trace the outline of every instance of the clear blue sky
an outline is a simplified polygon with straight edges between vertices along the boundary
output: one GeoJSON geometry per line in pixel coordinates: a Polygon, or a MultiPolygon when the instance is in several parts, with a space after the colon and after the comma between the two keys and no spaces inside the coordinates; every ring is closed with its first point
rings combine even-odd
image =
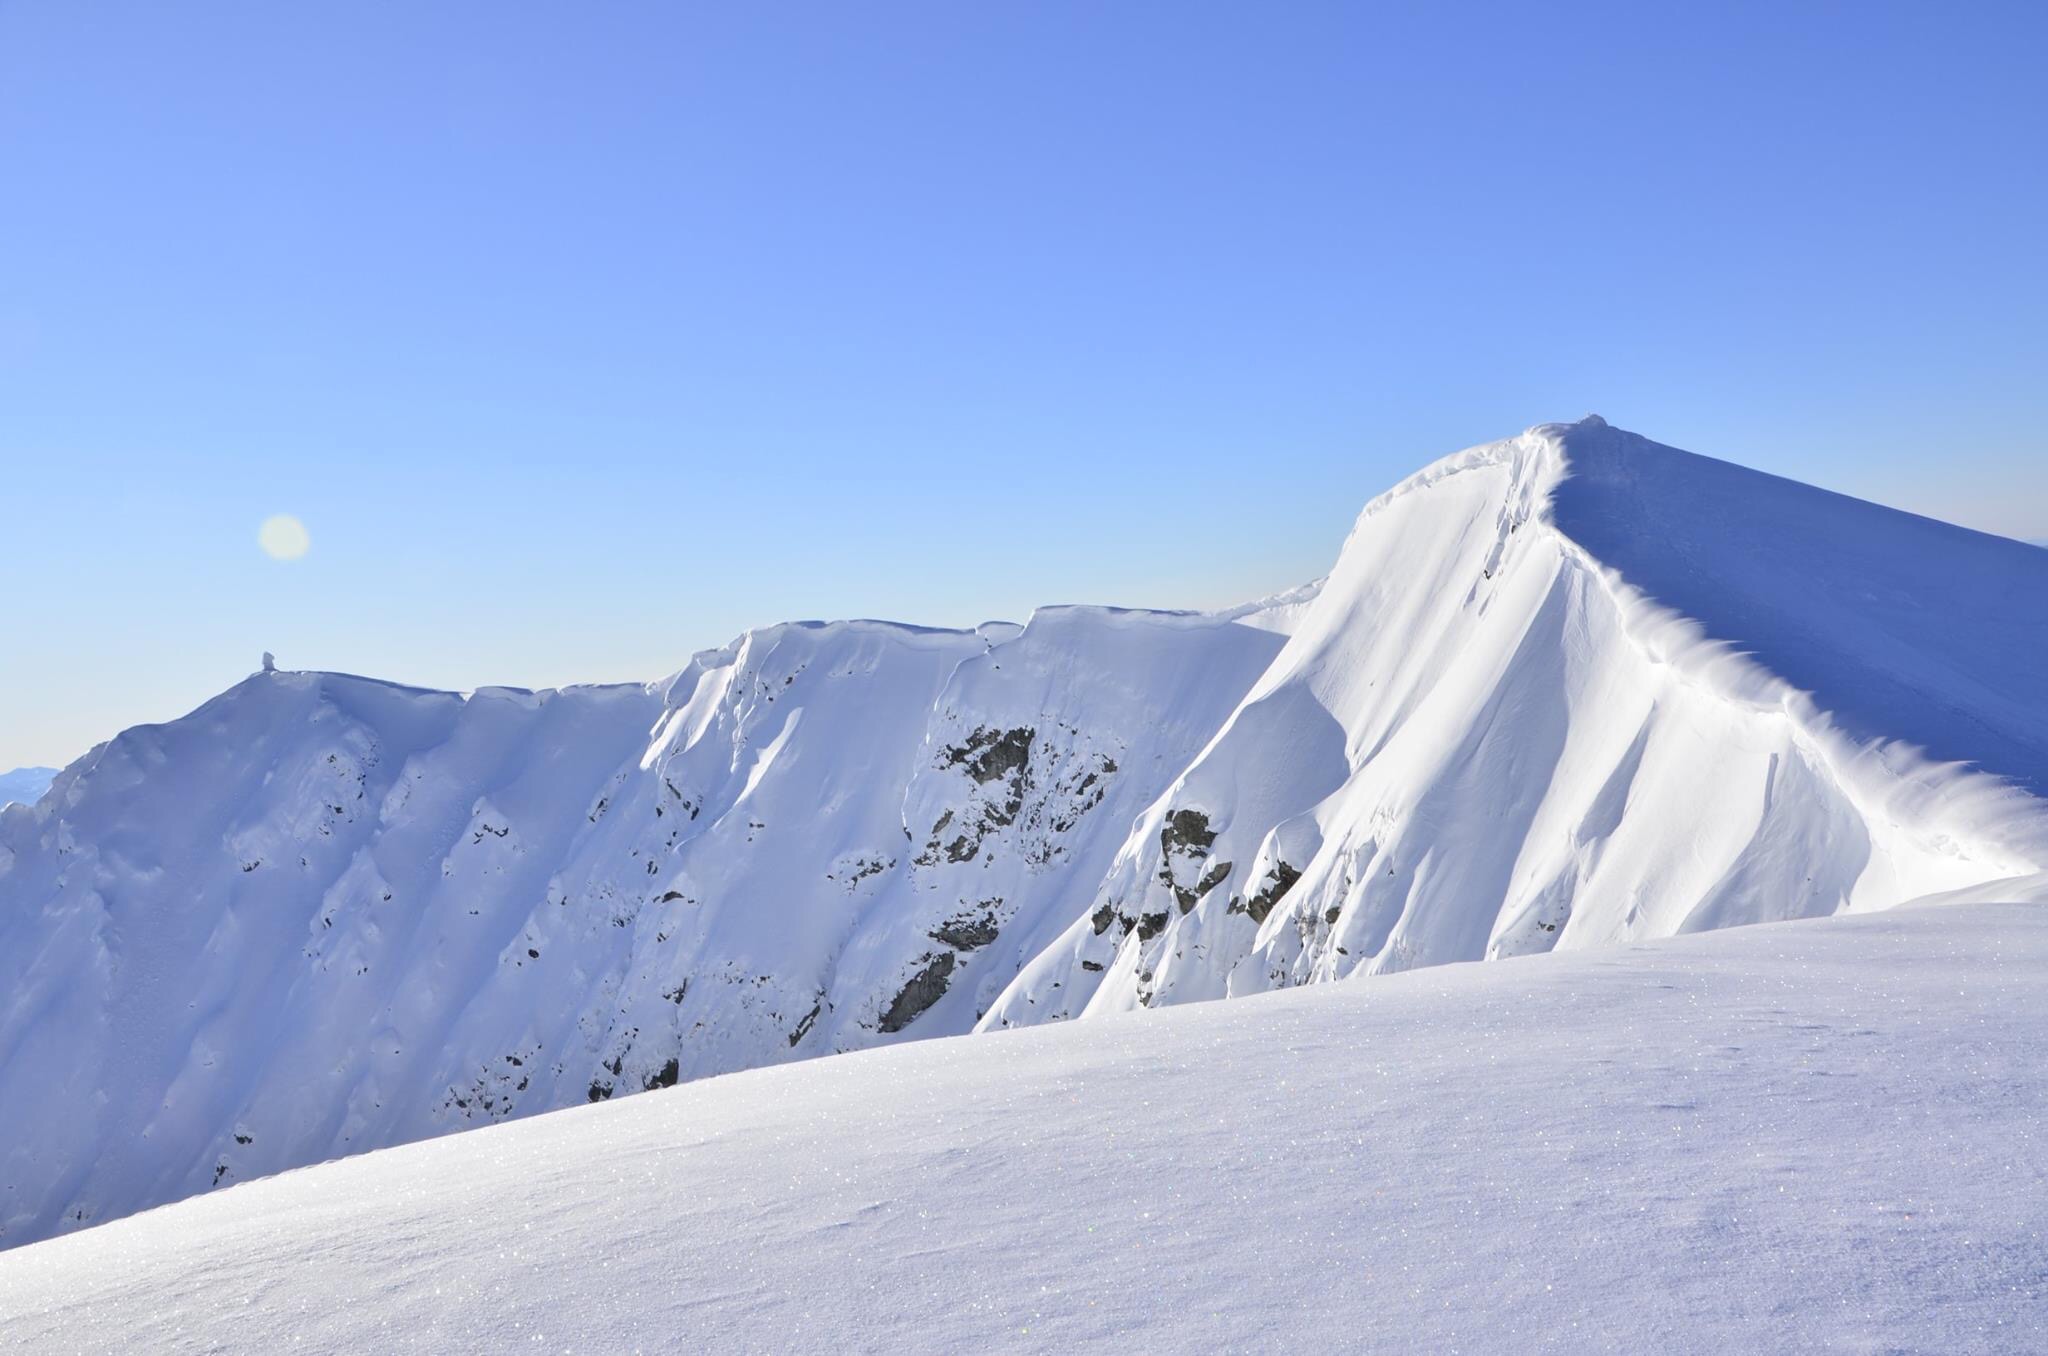
{"type": "Polygon", "coordinates": [[[0,558],[14,577],[0,631],[0,765],[65,761],[126,724],[175,716],[277,652],[281,661],[449,686],[654,677],[753,623],[864,614],[964,625],[1059,600],[1203,607],[1262,594],[1321,574],[1362,501],[1436,455],[1589,409],[1661,440],[2000,533],[2048,536],[2047,6],[2023,5],[1386,6],[1359,4],[128,5],[0,2],[0,558]],[[311,553],[283,564],[257,550],[258,522],[281,511],[305,520],[311,553]]]}

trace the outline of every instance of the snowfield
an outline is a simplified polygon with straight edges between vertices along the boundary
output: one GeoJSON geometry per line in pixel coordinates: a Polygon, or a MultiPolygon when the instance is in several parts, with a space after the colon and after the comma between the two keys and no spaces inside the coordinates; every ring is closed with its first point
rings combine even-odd
{"type": "Polygon", "coordinates": [[[1278,598],[1211,615],[1064,606],[962,632],[862,621],[765,626],[654,684],[453,694],[328,673],[259,672],[179,721],[127,731],[64,770],[42,801],[0,814],[0,1248],[17,1246],[306,1164],[751,1068],[944,1036],[1088,1019],[1478,960],[1501,960],[1956,897],[2048,901],[2048,553],[1657,445],[1589,417],[1440,460],[1366,506],[1329,577],[1278,598]]]}
{"type": "Polygon", "coordinates": [[[1953,904],[1400,974],[1225,1003],[913,1045],[752,1072],[370,1154],[233,1188],[0,1256],[0,1347],[13,1351],[1068,1351],[1083,1346],[1153,1351],[1820,1352],[2039,1353],[2048,1330],[2048,912],[2035,905],[1953,904]]]}

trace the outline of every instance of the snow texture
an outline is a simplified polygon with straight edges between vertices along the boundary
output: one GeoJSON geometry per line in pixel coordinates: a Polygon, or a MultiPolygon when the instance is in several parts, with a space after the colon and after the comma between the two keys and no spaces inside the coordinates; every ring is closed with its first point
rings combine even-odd
{"type": "Polygon", "coordinates": [[[1870,1352],[2037,1353],[2048,1324],[2041,1131],[2048,1108],[2048,912],[2037,906],[1955,903],[1412,973],[1131,1017],[914,1045],[753,1072],[372,1154],[231,1189],[0,1256],[0,1349],[14,1351],[1077,1351],[1870,1352]]]}
{"type": "Polygon", "coordinates": [[[1218,615],[1062,607],[964,632],[863,621],[767,626],[651,685],[436,693],[338,674],[260,672],[178,722],[128,731],[69,767],[40,803],[0,813],[0,1247],[19,1245],[302,1164],[742,1069],[912,1040],[1785,919],[1876,910],[1974,889],[2008,901],[2048,898],[2048,553],[1664,448],[1592,420],[1541,428],[1440,461],[1367,506],[1327,581],[1218,615]]]}

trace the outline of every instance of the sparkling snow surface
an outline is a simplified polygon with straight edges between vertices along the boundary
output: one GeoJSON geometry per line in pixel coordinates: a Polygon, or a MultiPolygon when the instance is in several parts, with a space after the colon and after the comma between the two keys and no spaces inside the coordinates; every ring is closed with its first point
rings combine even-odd
{"type": "Polygon", "coordinates": [[[1068,1351],[1085,1342],[1141,1351],[2040,1352],[2048,1322],[2048,909],[1959,903],[1396,975],[1221,1004],[915,1045],[739,1074],[296,1171],[0,1255],[0,1347],[14,1351],[1068,1351]]]}

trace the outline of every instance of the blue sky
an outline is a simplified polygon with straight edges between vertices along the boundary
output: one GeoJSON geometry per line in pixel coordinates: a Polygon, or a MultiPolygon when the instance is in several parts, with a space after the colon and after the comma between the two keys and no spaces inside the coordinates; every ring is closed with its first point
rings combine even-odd
{"type": "Polygon", "coordinates": [[[65,761],[126,724],[175,716],[277,652],[280,661],[452,686],[654,677],[753,623],[864,614],[964,625],[1055,600],[1217,606],[1321,574],[1365,499],[1440,453],[1590,410],[1661,440],[2000,533],[2048,537],[2047,86],[2036,67],[2048,30],[2041,5],[1388,6],[1287,4],[280,5],[0,3],[0,529],[14,582],[0,639],[0,765],[65,761]],[[304,519],[313,547],[292,563],[259,552],[257,524],[282,511],[304,519]]]}

